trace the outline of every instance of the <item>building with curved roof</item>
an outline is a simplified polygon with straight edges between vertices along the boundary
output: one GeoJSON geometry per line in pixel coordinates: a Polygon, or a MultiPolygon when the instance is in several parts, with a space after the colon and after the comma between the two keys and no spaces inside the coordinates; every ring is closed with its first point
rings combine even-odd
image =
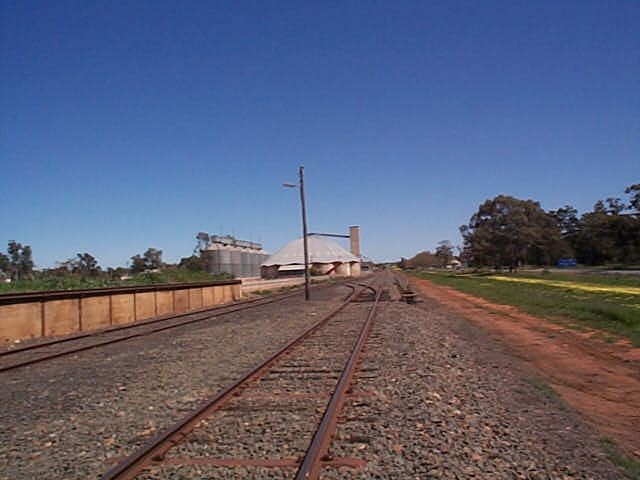
{"type": "MultiPolygon", "coordinates": [[[[360,258],[346,250],[334,241],[315,235],[308,235],[308,251],[312,274],[327,275],[356,276],[360,275],[360,258]]],[[[263,278],[274,278],[286,272],[297,272],[304,273],[304,243],[302,237],[288,243],[275,253],[266,259],[261,265],[261,273],[263,278]]]]}

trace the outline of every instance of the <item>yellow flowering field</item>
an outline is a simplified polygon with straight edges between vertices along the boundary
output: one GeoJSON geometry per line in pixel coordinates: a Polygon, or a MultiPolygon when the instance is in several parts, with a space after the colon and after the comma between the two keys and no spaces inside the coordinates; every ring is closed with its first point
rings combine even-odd
{"type": "Polygon", "coordinates": [[[491,276],[490,279],[501,281],[522,283],[531,284],[537,284],[554,287],[565,288],[590,292],[596,292],[620,294],[633,295],[640,295],[640,287],[636,287],[616,285],[598,285],[566,281],[528,278],[500,276],[491,276]]]}

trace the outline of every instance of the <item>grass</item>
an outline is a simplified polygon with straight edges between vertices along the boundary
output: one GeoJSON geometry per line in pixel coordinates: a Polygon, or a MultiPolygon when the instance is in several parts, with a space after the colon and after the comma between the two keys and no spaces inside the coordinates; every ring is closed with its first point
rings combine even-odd
{"type": "Polygon", "coordinates": [[[622,271],[629,270],[640,270],[640,264],[611,264],[609,265],[593,267],[592,266],[593,269],[610,270],[618,270],[622,271]]]}
{"type": "Polygon", "coordinates": [[[640,276],[628,274],[616,274],[596,273],[596,271],[583,271],[579,270],[573,271],[568,271],[565,273],[555,272],[551,273],[543,270],[541,273],[523,272],[516,275],[528,278],[538,278],[561,281],[579,282],[589,285],[619,286],[628,287],[640,287],[640,276]]]}
{"type": "Polygon", "coordinates": [[[263,297],[267,296],[273,293],[271,290],[258,290],[250,293],[252,293],[252,294],[263,297]]]}
{"type": "Polygon", "coordinates": [[[607,438],[603,438],[601,441],[604,448],[610,460],[615,464],[624,470],[627,477],[632,480],[640,480],[640,463],[632,457],[620,451],[615,442],[607,438]]]}
{"type": "Polygon", "coordinates": [[[556,322],[573,324],[578,329],[586,327],[598,329],[613,335],[628,338],[635,346],[640,346],[640,294],[631,293],[640,286],[640,278],[605,275],[543,273],[539,274],[523,273],[509,275],[509,281],[499,280],[488,274],[457,274],[439,271],[413,272],[417,277],[426,279],[438,284],[452,287],[464,292],[501,304],[514,305],[530,314],[543,317],[556,322]],[[526,283],[527,279],[539,280],[550,280],[549,284],[544,283],[526,283]],[[599,287],[595,291],[588,287],[599,287]]]}
{"type": "Polygon", "coordinates": [[[8,283],[0,283],[0,293],[16,293],[32,291],[84,289],[108,287],[129,286],[148,285],[168,283],[182,283],[212,281],[230,279],[229,275],[215,275],[200,271],[191,271],[184,269],[168,269],[157,272],[147,272],[138,274],[127,280],[111,279],[107,277],[89,278],[82,278],[78,276],[60,277],[51,276],[38,278],[31,280],[21,280],[8,283]]]}

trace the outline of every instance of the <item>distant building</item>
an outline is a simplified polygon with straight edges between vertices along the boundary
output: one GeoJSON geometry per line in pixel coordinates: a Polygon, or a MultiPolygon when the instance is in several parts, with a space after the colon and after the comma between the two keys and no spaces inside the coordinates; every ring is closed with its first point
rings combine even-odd
{"type": "MultiPolygon", "coordinates": [[[[316,275],[359,276],[361,272],[361,258],[349,252],[333,241],[318,235],[309,235],[308,240],[308,249],[310,273],[316,275]]],[[[266,278],[275,278],[285,276],[304,274],[304,251],[303,238],[299,238],[290,242],[264,261],[261,266],[261,277],[266,278]]],[[[356,246],[359,251],[359,238],[356,246]]]]}
{"type": "Polygon", "coordinates": [[[446,266],[447,269],[452,269],[457,270],[461,268],[462,266],[462,262],[459,260],[454,258],[450,261],[449,262],[446,266]]]}

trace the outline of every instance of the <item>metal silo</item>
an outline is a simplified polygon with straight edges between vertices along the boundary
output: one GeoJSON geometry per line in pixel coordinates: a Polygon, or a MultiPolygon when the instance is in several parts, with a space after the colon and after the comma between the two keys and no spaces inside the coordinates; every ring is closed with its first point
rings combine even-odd
{"type": "Polygon", "coordinates": [[[241,254],[241,277],[245,278],[251,276],[251,254],[248,249],[244,249],[240,252],[241,254]]]}
{"type": "Polygon", "coordinates": [[[207,271],[218,274],[221,273],[227,273],[238,278],[259,277],[261,272],[260,269],[261,265],[268,257],[261,244],[249,241],[240,240],[228,235],[211,235],[209,238],[209,243],[206,249],[201,250],[202,255],[207,271]]]}
{"type": "Polygon", "coordinates": [[[232,265],[231,252],[227,247],[222,247],[218,249],[218,257],[219,261],[218,266],[218,273],[227,273],[232,274],[232,265]]]}
{"type": "Polygon", "coordinates": [[[256,277],[260,275],[260,266],[258,262],[257,261],[257,253],[255,249],[251,250],[249,257],[250,259],[250,276],[252,277],[256,277]]]}
{"type": "Polygon", "coordinates": [[[231,269],[231,273],[234,277],[238,278],[242,276],[242,258],[240,249],[235,248],[230,249],[231,269]]]}
{"type": "Polygon", "coordinates": [[[261,261],[260,256],[257,250],[254,249],[251,253],[250,257],[251,261],[251,276],[254,277],[260,276],[260,267],[261,261]]]}

